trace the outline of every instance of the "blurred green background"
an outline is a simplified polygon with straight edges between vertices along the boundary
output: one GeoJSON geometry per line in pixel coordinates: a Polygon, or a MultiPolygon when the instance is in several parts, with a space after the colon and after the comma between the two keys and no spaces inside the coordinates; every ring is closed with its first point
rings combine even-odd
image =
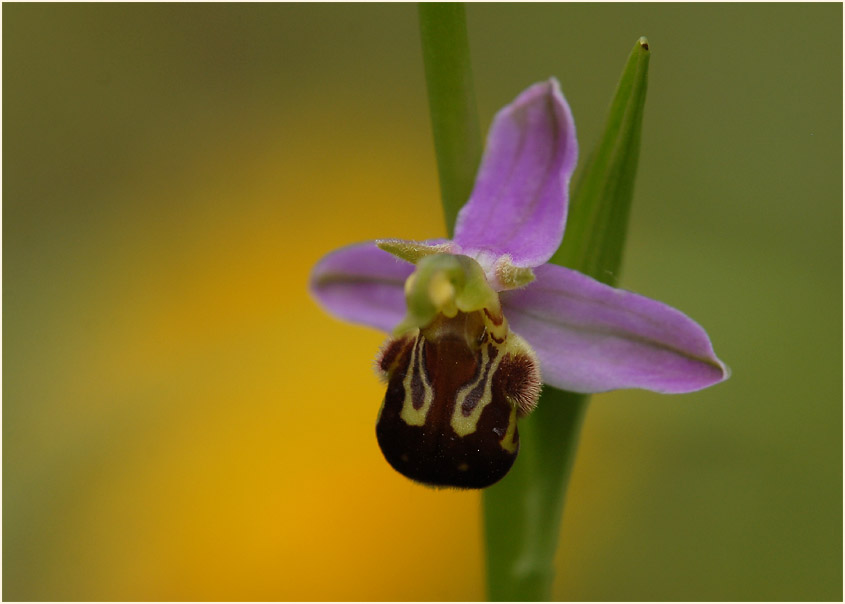
{"type": "MultiPolygon", "coordinates": [[[[369,369],[382,335],[327,318],[306,295],[308,270],[323,253],[347,243],[378,237],[426,238],[443,235],[414,5],[4,4],[3,11],[3,598],[9,600],[302,600],[483,599],[479,494],[419,488],[392,471],[378,453],[373,427],[383,388],[369,369]]],[[[734,376],[708,391],[673,397],[632,390],[593,397],[564,517],[555,597],[581,600],[842,600],[842,6],[838,4],[469,5],[468,22],[483,129],[495,111],[532,82],[556,75],[574,111],[583,157],[594,144],[626,56],[639,35],[648,35],[653,54],[640,164],[622,286],[668,302],[702,322],[734,376]]]]}

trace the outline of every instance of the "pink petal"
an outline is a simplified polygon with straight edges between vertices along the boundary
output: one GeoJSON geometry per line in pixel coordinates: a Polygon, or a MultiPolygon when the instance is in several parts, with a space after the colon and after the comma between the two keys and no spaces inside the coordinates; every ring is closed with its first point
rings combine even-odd
{"type": "Polygon", "coordinates": [[[311,293],[325,310],[337,318],[374,327],[389,333],[404,317],[406,309],[404,293],[404,282],[414,269],[414,265],[402,261],[375,246],[375,242],[365,242],[344,247],[330,253],[321,259],[312,271],[310,283],[311,293]]]}
{"type": "Polygon", "coordinates": [[[706,333],[701,326],[679,311],[664,304],[636,294],[604,285],[576,271],[553,265],[535,268],[536,281],[525,288],[501,293],[506,316],[513,330],[528,341],[540,358],[543,381],[560,389],[588,393],[623,388],[641,388],[664,393],[683,393],[701,389],[726,379],[730,372],[716,356],[706,333]]]}
{"type": "Polygon", "coordinates": [[[577,143],[572,115],[556,79],[533,85],[497,114],[492,124],[482,162],[471,198],[458,215],[454,240],[466,251],[486,251],[497,255],[510,254],[515,265],[525,267],[539,266],[548,260],[557,249],[563,236],[567,210],[569,181],[577,160],[577,143]]]}

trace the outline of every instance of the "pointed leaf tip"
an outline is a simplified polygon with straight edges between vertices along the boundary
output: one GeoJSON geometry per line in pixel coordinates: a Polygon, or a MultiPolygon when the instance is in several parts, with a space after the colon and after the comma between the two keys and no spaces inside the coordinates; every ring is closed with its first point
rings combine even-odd
{"type": "Polygon", "coordinates": [[[619,272],[638,162],[641,130],[647,87],[649,57],[648,40],[642,36],[634,45],[616,89],[599,144],[590,156],[573,190],[571,212],[563,244],[550,262],[576,269],[608,284],[614,283],[619,272]]]}

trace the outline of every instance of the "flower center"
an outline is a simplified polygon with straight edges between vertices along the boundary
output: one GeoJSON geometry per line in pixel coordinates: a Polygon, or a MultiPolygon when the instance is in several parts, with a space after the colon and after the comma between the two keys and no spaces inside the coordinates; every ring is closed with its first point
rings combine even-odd
{"type": "Polygon", "coordinates": [[[455,318],[459,313],[477,314],[481,322],[475,321],[474,326],[485,328],[498,340],[503,341],[507,336],[508,330],[497,292],[490,286],[480,265],[468,256],[441,253],[427,256],[418,261],[416,270],[405,282],[405,294],[407,305],[407,315],[393,333],[397,336],[414,329],[424,330],[435,322],[438,317],[455,318]]]}
{"type": "Polygon", "coordinates": [[[479,264],[466,256],[439,254],[420,259],[414,274],[406,282],[407,316],[395,332],[397,336],[386,344],[378,362],[387,382],[387,390],[377,425],[378,442],[385,456],[395,469],[412,479],[431,485],[482,488],[495,482],[505,475],[515,460],[518,450],[517,418],[533,408],[539,394],[540,379],[534,354],[521,338],[509,331],[497,294],[489,285],[479,264]]]}

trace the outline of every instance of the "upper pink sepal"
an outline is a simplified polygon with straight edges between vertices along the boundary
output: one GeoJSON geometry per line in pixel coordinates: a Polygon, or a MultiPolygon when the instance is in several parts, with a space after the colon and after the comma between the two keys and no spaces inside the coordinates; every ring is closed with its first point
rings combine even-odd
{"type": "Polygon", "coordinates": [[[472,195],[458,215],[454,240],[469,256],[478,251],[495,256],[509,255],[514,266],[531,267],[542,265],[554,254],[561,242],[566,222],[569,181],[577,160],[577,144],[572,114],[555,78],[530,87],[497,114],[491,127],[472,195]]]}

